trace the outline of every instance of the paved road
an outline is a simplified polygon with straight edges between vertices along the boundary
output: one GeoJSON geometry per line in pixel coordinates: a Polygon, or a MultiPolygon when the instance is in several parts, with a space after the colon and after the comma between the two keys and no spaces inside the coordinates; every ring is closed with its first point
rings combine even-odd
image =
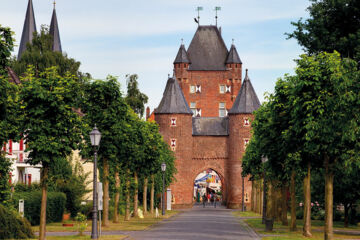
{"type": "Polygon", "coordinates": [[[260,239],[247,225],[238,218],[234,217],[231,213],[233,211],[220,207],[215,208],[212,206],[208,206],[204,209],[201,204],[200,206],[195,206],[190,210],[185,211],[174,217],[166,220],[145,231],[133,232],[129,232],[129,239],[134,240],[159,240],[163,239],[170,240],[193,240],[197,239],[216,240],[241,240],[260,239]]]}

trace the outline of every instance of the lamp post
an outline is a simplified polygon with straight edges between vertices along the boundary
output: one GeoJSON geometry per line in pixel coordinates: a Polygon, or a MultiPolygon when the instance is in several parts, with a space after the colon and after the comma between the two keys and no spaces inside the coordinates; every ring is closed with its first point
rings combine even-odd
{"type": "Polygon", "coordinates": [[[262,224],[265,224],[266,212],[266,206],[267,202],[266,193],[266,177],[265,164],[268,160],[268,158],[266,157],[262,157],[262,160],[261,158],[263,165],[264,168],[263,173],[263,209],[262,220],[262,224]]]}
{"type": "Polygon", "coordinates": [[[165,215],[165,177],[166,165],[167,164],[163,163],[161,165],[161,170],[163,174],[163,187],[162,191],[163,189],[162,198],[162,215],[165,215]]]}
{"type": "Polygon", "coordinates": [[[90,131],[90,136],[91,144],[94,150],[94,154],[93,175],[93,200],[92,221],[92,226],[91,239],[98,239],[97,217],[98,208],[97,203],[98,205],[97,194],[97,152],[100,142],[101,138],[101,134],[97,128],[95,123],[95,126],[91,132],[90,131]]]}

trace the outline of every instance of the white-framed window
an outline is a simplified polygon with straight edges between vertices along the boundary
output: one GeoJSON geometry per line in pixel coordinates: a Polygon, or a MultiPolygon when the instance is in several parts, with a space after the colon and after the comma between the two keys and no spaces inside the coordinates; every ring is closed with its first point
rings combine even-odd
{"type": "Polygon", "coordinates": [[[226,86],[226,90],[225,88],[226,92],[226,93],[230,93],[231,91],[231,86],[226,86]]]}
{"type": "Polygon", "coordinates": [[[226,103],[224,102],[220,102],[219,105],[219,117],[225,117],[227,114],[226,107],[226,103]]]}
{"type": "Polygon", "coordinates": [[[226,90],[226,86],[224,85],[219,85],[219,92],[222,94],[224,94],[226,90]]]}
{"type": "Polygon", "coordinates": [[[196,93],[201,93],[201,85],[196,85],[196,93]]]}
{"type": "Polygon", "coordinates": [[[195,114],[196,117],[201,117],[201,109],[199,108],[197,108],[195,114]]]}
{"type": "Polygon", "coordinates": [[[195,93],[196,91],[196,86],[194,85],[190,85],[190,93],[195,93]]]}
{"type": "Polygon", "coordinates": [[[244,141],[244,149],[245,151],[249,143],[249,139],[245,138],[244,141]]]}
{"type": "Polygon", "coordinates": [[[172,117],[170,121],[170,126],[172,127],[176,127],[176,117],[172,117]]]}
{"type": "Polygon", "coordinates": [[[250,126],[250,122],[249,118],[245,117],[244,120],[244,126],[248,126],[246,127],[250,126]]]}
{"type": "Polygon", "coordinates": [[[197,116],[196,115],[196,102],[190,102],[190,108],[193,113],[193,117],[197,116]]]}
{"type": "Polygon", "coordinates": [[[176,143],[177,143],[176,139],[172,139],[170,140],[171,150],[174,151],[176,150],[176,143]]]}

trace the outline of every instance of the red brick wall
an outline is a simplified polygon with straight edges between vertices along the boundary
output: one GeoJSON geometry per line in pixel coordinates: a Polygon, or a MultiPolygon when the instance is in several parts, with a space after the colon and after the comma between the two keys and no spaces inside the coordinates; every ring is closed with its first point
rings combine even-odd
{"type": "MultiPolygon", "coordinates": [[[[251,119],[253,118],[252,114],[238,114],[234,115],[229,115],[229,136],[228,155],[229,153],[228,161],[226,165],[226,171],[228,188],[227,197],[227,204],[229,208],[241,208],[242,200],[242,191],[241,176],[242,170],[241,165],[242,161],[241,160],[245,151],[245,139],[249,140],[251,136],[251,126],[249,125],[245,126],[245,119],[251,119]]],[[[251,184],[246,178],[245,185],[245,192],[248,192],[249,200],[251,193],[251,184]]]]}
{"type": "Polygon", "coordinates": [[[219,117],[219,102],[226,102],[226,109],[230,109],[240,89],[241,85],[242,73],[241,74],[242,64],[228,64],[228,70],[222,71],[187,71],[188,64],[180,63],[182,64],[175,64],[175,74],[183,91],[185,97],[190,107],[190,102],[196,102],[196,108],[201,109],[201,117],[219,117]],[[190,85],[201,85],[201,93],[190,93],[190,85]],[[220,85],[231,86],[231,92],[224,93],[220,93],[220,85]]]}

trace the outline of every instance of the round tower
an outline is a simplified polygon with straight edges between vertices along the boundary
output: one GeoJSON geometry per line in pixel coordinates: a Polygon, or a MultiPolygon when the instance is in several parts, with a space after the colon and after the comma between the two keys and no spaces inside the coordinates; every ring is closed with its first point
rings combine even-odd
{"type": "MultiPolygon", "coordinates": [[[[240,89],[241,85],[237,83],[241,83],[242,75],[242,62],[239,56],[235,46],[233,42],[229,51],[226,62],[226,67],[228,71],[229,69],[228,77],[231,81],[231,85],[233,90],[233,93],[238,93],[240,89]]],[[[236,96],[232,94],[232,101],[234,101],[236,96]]]]}
{"type": "Polygon", "coordinates": [[[159,124],[160,132],[164,139],[169,145],[171,150],[174,151],[176,159],[175,162],[176,169],[185,169],[185,171],[178,172],[175,177],[175,182],[170,187],[173,198],[173,203],[177,207],[191,207],[193,195],[185,193],[191,193],[193,186],[192,179],[188,176],[191,176],[189,165],[192,159],[192,113],[186,101],[178,82],[175,78],[169,78],[161,101],[158,107],[155,111],[155,121],[159,124]],[[183,204],[180,206],[176,203],[178,202],[183,204]]]}
{"type": "Polygon", "coordinates": [[[190,61],[186,50],[184,44],[181,44],[176,57],[173,63],[174,65],[174,71],[176,79],[179,80],[180,84],[183,90],[183,84],[187,82],[188,80],[188,72],[190,61]]]}
{"type": "MultiPolygon", "coordinates": [[[[242,208],[242,186],[241,179],[242,167],[241,168],[242,158],[245,152],[247,144],[248,144],[251,137],[251,122],[253,119],[253,112],[260,107],[260,103],[248,76],[248,72],[246,69],[246,75],[240,90],[231,109],[228,111],[229,119],[229,137],[228,162],[226,170],[228,187],[227,188],[227,208],[242,208]]],[[[251,185],[248,179],[245,179],[244,188],[244,200],[245,204],[250,205],[251,185]]]]}

